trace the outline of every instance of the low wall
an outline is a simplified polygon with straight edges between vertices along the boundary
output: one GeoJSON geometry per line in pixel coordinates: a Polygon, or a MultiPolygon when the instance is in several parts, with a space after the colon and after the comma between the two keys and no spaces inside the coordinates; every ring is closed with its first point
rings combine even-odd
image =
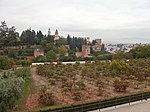
{"type": "MultiPolygon", "coordinates": [[[[50,64],[50,63],[57,64],[57,62],[45,62],[41,63],[32,63],[33,66],[39,65],[50,64]]],[[[65,65],[68,64],[75,64],[77,62],[76,61],[72,62],[60,62],[65,65]]],[[[81,64],[85,64],[87,62],[85,61],[77,61],[81,64]]],[[[90,61],[92,63],[96,61],[90,61]]]]}
{"type": "Polygon", "coordinates": [[[145,100],[149,98],[150,98],[150,91],[145,92],[139,93],[138,93],[126,96],[112,98],[110,99],[106,99],[98,101],[93,102],[89,102],[81,104],[68,105],[64,106],[54,106],[42,108],[38,110],[35,111],[38,112],[84,112],[94,110],[110,107],[119,105],[127,103],[129,103],[145,99],[145,100]]]}

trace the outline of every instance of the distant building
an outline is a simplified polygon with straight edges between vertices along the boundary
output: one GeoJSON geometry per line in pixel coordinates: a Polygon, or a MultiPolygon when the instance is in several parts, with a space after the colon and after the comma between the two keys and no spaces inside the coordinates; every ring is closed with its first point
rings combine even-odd
{"type": "Polygon", "coordinates": [[[105,47],[106,51],[114,54],[120,50],[120,47],[117,46],[117,44],[105,44],[105,47]]]}
{"type": "Polygon", "coordinates": [[[128,52],[135,47],[135,44],[105,44],[105,47],[106,51],[114,54],[118,52],[119,51],[128,52]]]}
{"type": "Polygon", "coordinates": [[[48,36],[50,36],[54,37],[54,41],[60,40],[58,39],[60,38],[57,28],[54,35],[51,35],[51,32],[49,27],[48,32],[48,36]]]}
{"type": "Polygon", "coordinates": [[[102,40],[100,39],[95,39],[96,43],[94,44],[99,45],[103,44],[102,43],[102,40]]]}
{"type": "Polygon", "coordinates": [[[90,53],[90,46],[86,45],[83,45],[82,48],[82,57],[84,58],[85,57],[89,57],[90,53]]]}
{"type": "Polygon", "coordinates": [[[82,52],[76,52],[76,57],[82,57],[82,52]]]}
{"type": "Polygon", "coordinates": [[[59,40],[60,36],[58,34],[58,30],[56,29],[54,37],[54,41],[59,40]]]}
{"type": "Polygon", "coordinates": [[[89,44],[90,42],[90,37],[87,37],[86,40],[86,44],[89,44]]]}
{"type": "Polygon", "coordinates": [[[50,37],[51,34],[50,27],[48,30],[48,34],[50,37]]]}
{"type": "Polygon", "coordinates": [[[76,52],[76,56],[79,57],[86,58],[84,57],[89,57],[90,53],[90,46],[86,45],[83,45],[82,48],[82,52],[76,52]]]}
{"type": "Polygon", "coordinates": [[[34,56],[35,58],[39,56],[44,56],[44,51],[41,49],[35,49],[34,52],[34,56]]]}
{"type": "Polygon", "coordinates": [[[102,41],[101,39],[95,39],[95,44],[96,45],[92,46],[92,49],[96,52],[101,51],[102,41]]]}

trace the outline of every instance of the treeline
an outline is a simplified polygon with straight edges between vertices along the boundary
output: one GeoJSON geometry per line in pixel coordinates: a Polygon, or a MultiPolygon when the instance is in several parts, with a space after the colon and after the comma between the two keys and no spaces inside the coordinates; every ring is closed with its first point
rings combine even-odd
{"type": "MultiPolygon", "coordinates": [[[[33,30],[30,28],[26,30],[23,31],[19,37],[19,35],[18,31],[17,33],[16,30],[15,26],[13,26],[9,28],[4,20],[4,22],[3,22],[1,22],[0,29],[0,48],[2,48],[1,52],[0,50],[0,55],[7,55],[11,58],[19,58],[23,56],[33,56],[33,52],[35,48],[39,48],[43,49],[46,56],[51,53],[53,54],[53,56],[51,60],[56,61],[56,59],[61,56],[61,60],[71,61],[76,60],[76,57],[75,52],[79,51],[80,53],[82,50],[82,45],[88,44],[84,38],[78,37],[72,37],[69,35],[68,34],[67,38],[60,37],[59,39],[54,41],[54,35],[44,35],[41,30],[37,31],[33,30]],[[68,57],[64,57],[64,54],[62,57],[62,52],[68,53],[69,55],[68,57]],[[34,47],[32,46],[38,46],[36,47],[32,48],[34,47]],[[56,58],[54,58],[55,56],[56,58]]],[[[37,59],[43,61],[49,60],[49,58],[47,59],[43,58],[45,57],[41,57],[37,59]]]]}
{"type": "Polygon", "coordinates": [[[0,46],[1,48],[7,46],[11,46],[28,45],[39,45],[46,46],[48,42],[49,43],[50,43],[56,46],[60,46],[59,47],[62,45],[69,45],[70,49],[75,51],[77,50],[81,51],[82,47],[82,45],[86,44],[86,43],[85,39],[78,37],[72,37],[69,35],[65,38],[60,37],[60,39],[54,42],[54,35],[44,35],[41,30],[37,31],[33,30],[30,28],[26,30],[22,31],[21,35],[19,37],[19,33],[16,31],[16,27],[14,26],[13,26],[9,28],[4,20],[2,23],[1,21],[0,30],[0,46]]]}
{"type": "Polygon", "coordinates": [[[117,54],[113,55],[113,59],[132,59],[145,58],[150,57],[150,45],[146,45],[142,46],[138,46],[134,48],[128,52],[126,53],[122,51],[118,52],[117,54]]]}
{"type": "Polygon", "coordinates": [[[69,45],[70,49],[70,50],[77,51],[82,51],[82,45],[86,45],[87,44],[86,39],[82,38],[74,37],[74,35],[72,39],[70,35],[68,35],[67,38],[67,45],[69,45]]]}
{"type": "Polygon", "coordinates": [[[15,26],[13,26],[9,28],[4,20],[2,23],[1,21],[0,30],[0,47],[7,46],[15,46],[19,44],[19,42],[17,38],[19,35],[18,31],[17,33],[16,30],[15,26]]]}

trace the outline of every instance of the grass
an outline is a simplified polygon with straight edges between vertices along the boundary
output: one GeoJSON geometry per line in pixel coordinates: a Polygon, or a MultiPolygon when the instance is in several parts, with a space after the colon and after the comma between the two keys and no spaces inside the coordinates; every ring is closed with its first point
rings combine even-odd
{"type": "Polygon", "coordinates": [[[33,80],[31,75],[30,75],[26,77],[25,76],[24,81],[25,81],[23,91],[21,98],[17,101],[16,102],[15,106],[16,105],[14,108],[14,111],[18,111],[21,110],[26,101],[27,98],[31,91],[31,89],[33,84],[33,80]]]}

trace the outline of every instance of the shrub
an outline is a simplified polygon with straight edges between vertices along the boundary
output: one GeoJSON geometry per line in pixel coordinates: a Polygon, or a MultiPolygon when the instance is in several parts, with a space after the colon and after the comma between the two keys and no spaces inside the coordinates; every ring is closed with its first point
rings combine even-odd
{"type": "Polygon", "coordinates": [[[43,105],[47,106],[54,105],[55,102],[54,101],[52,93],[47,92],[44,92],[40,93],[40,95],[39,102],[43,105]]]}
{"type": "Polygon", "coordinates": [[[52,78],[50,78],[49,81],[50,85],[55,85],[56,79],[52,78]]]}
{"type": "Polygon", "coordinates": [[[129,85],[128,86],[128,81],[119,79],[116,79],[114,82],[114,87],[116,92],[126,92],[126,90],[129,85]]]}
{"type": "Polygon", "coordinates": [[[0,74],[0,104],[1,108],[5,109],[4,110],[9,108],[9,109],[13,107],[15,103],[14,102],[19,99],[21,95],[23,90],[24,80],[20,77],[16,77],[16,75],[10,72],[6,73],[4,73],[0,74]]]}
{"type": "Polygon", "coordinates": [[[31,62],[27,60],[23,60],[21,63],[21,64],[23,67],[27,67],[31,65],[31,62]]]}
{"type": "Polygon", "coordinates": [[[26,77],[31,75],[30,72],[31,71],[27,68],[21,68],[23,69],[19,69],[15,70],[15,74],[19,77],[25,78],[26,77]]]}
{"type": "Polygon", "coordinates": [[[84,90],[86,86],[82,80],[81,80],[77,82],[76,81],[76,85],[80,88],[78,89],[84,90]]]}
{"type": "Polygon", "coordinates": [[[12,62],[8,57],[0,56],[0,69],[2,69],[6,70],[11,68],[12,66],[12,62]]]}
{"type": "Polygon", "coordinates": [[[79,91],[77,90],[73,92],[73,98],[72,96],[73,100],[78,101],[80,101],[82,97],[82,93],[79,91]]]}

